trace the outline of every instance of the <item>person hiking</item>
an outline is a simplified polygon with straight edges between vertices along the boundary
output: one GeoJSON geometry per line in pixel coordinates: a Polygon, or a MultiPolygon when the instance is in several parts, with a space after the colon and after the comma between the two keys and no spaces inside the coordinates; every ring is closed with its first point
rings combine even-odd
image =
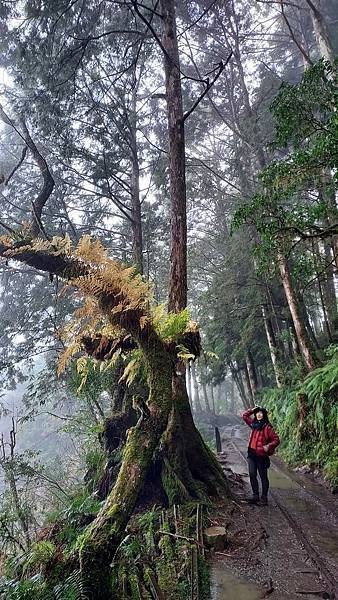
{"type": "Polygon", "coordinates": [[[268,470],[270,466],[270,461],[269,456],[271,456],[280,442],[279,438],[269,422],[267,410],[258,406],[247,410],[242,415],[243,420],[251,429],[251,433],[248,446],[248,462],[249,474],[253,495],[248,501],[251,504],[258,504],[265,507],[268,503],[268,491],[269,487],[268,470]],[[261,500],[259,497],[259,489],[257,477],[257,470],[261,479],[262,489],[261,500]]]}

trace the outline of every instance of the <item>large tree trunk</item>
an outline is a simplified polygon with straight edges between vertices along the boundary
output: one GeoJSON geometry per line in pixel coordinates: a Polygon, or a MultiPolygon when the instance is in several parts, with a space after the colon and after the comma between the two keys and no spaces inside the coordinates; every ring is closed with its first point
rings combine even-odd
{"type": "Polygon", "coordinates": [[[142,221],[140,195],[140,186],[139,182],[140,178],[139,163],[137,141],[137,108],[136,104],[137,96],[137,92],[136,81],[135,84],[132,95],[132,109],[130,119],[131,160],[132,164],[131,185],[132,223],[133,257],[133,261],[140,273],[143,274],[143,249],[142,226],[142,221]]]}
{"type": "Polygon", "coordinates": [[[292,318],[296,334],[299,347],[307,370],[310,371],[316,368],[317,364],[305,327],[302,317],[301,311],[299,307],[292,281],[289,266],[285,257],[280,252],[278,259],[281,277],[282,282],[292,318]]]}
{"type": "Polygon", "coordinates": [[[129,430],[127,442],[124,450],[122,464],[115,484],[104,505],[94,521],[86,531],[83,538],[79,555],[82,574],[89,592],[89,600],[111,600],[111,574],[109,566],[125,531],[126,526],[134,509],[156,448],[166,427],[172,404],[172,370],[170,358],[164,348],[163,344],[154,333],[150,333],[146,342],[142,337],[139,341],[147,364],[149,375],[149,393],[148,406],[150,413],[150,417],[142,421],[140,425],[129,430]]]}
{"type": "Polygon", "coordinates": [[[183,110],[178,48],[176,31],[175,10],[175,0],[162,0],[161,4],[163,23],[162,43],[166,53],[164,59],[169,143],[169,165],[171,212],[171,242],[169,291],[168,310],[174,312],[180,312],[187,304],[187,229],[186,206],[185,157],[185,148],[183,110]]]}
{"type": "MultiPolygon", "coordinates": [[[[168,310],[177,313],[183,310],[187,305],[187,229],[186,206],[185,157],[184,122],[178,46],[177,42],[174,0],[161,0],[161,7],[163,28],[162,43],[164,50],[164,62],[169,142],[169,169],[171,212],[171,235],[170,274],[168,304],[168,310]]],[[[198,479],[209,493],[216,488],[209,479],[215,475],[219,480],[219,469],[215,458],[206,446],[194,424],[186,390],[179,378],[173,374],[173,406],[167,429],[165,433],[167,458],[172,470],[171,478],[179,479],[187,489],[191,488],[192,496],[196,493],[190,481],[189,471],[194,479],[198,479]]],[[[201,410],[199,396],[194,395],[197,400],[196,409],[201,410]]],[[[191,364],[191,378],[193,383],[194,364],[191,364]]]]}

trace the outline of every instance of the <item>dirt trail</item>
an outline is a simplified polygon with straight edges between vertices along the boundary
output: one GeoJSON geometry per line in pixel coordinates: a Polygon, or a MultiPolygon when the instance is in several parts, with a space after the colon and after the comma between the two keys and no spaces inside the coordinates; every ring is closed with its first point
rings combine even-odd
{"type": "MultiPolygon", "coordinates": [[[[222,436],[223,444],[223,452],[219,457],[222,466],[242,476],[245,485],[239,496],[239,506],[246,539],[241,552],[224,556],[219,555],[212,568],[212,600],[255,600],[266,596],[274,600],[328,598],[338,598],[337,589],[338,560],[337,499],[324,487],[308,478],[293,472],[278,458],[273,458],[269,474],[271,490],[268,507],[251,506],[241,501],[241,497],[251,493],[246,462],[246,453],[249,430],[245,425],[224,428],[222,436]],[[252,528],[252,540],[249,539],[252,528]]],[[[238,522],[235,527],[241,527],[238,522]]]]}

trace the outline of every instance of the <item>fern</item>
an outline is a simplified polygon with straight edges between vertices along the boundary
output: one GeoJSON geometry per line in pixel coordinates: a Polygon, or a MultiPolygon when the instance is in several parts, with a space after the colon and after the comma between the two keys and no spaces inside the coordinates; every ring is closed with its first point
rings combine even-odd
{"type": "Polygon", "coordinates": [[[119,381],[126,381],[127,384],[130,385],[137,379],[140,381],[146,381],[147,372],[145,363],[142,351],[139,349],[134,349],[131,354],[131,359],[128,363],[119,381]]]}
{"type": "Polygon", "coordinates": [[[162,339],[169,342],[175,340],[187,330],[190,318],[190,314],[187,308],[177,314],[175,313],[167,313],[166,315],[164,305],[160,305],[154,310],[153,321],[155,328],[162,339]]]}
{"type": "Polygon", "coordinates": [[[23,563],[23,574],[30,570],[38,568],[43,566],[50,562],[54,557],[56,553],[56,549],[55,544],[50,541],[46,540],[42,540],[33,544],[25,556],[25,559],[23,563]]]}
{"type": "Polygon", "coordinates": [[[74,571],[65,581],[60,584],[56,585],[53,589],[55,600],[88,600],[88,593],[85,589],[80,571],[74,571]]]}
{"type": "Polygon", "coordinates": [[[309,463],[321,467],[333,486],[338,485],[337,470],[338,454],[336,442],[336,438],[338,423],[338,406],[337,402],[338,382],[338,356],[335,349],[327,363],[310,373],[303,382],[289,389],[275,390],[266,390],[263,396],[262,401],[268,409],[273,423],[278,429],[282,442],[282,452],[288,461],[296,464],[309,463]],[[307,433],[306,437],[299,435],[299,409],[297,395],[303,393],[306,400],[306,415],[304,423],[304,427],[307,433]]]}
{"type": "Polygon", "coordinates": [[[46,583],[40,574],[38,574],[26,580],[21,581],[15,580],[9,580],[5,578],[0,578],[0,600],[54,600],[54,595],[47,587],[46,583]]]}

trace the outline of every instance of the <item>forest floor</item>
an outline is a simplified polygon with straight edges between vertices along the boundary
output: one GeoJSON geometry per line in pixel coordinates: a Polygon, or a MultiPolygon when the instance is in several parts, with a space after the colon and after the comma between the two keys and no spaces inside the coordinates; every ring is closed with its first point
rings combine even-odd
{"type": "Polygon", "coordinates": [[[268,597],[272,600],[328,598],[338,598],[336,576],[338,572],[338,540],[337,517],[338,499],[316,479],[292,470],[278,457],[273,457],[269,471],[270,487],[269,505],[265,507],[247,505],[245,498],[251,495],[246,460],[248,430],[246,426],[238,425],[222,429],[223,452],[218,456],[222,466],[232,483],[235,500],[230,507],[220,507],[212,523],[225,526],[228,533],[229,544],[225,551],[213,553],[211,565],[212,600],[256,600],[268,597]]]}

